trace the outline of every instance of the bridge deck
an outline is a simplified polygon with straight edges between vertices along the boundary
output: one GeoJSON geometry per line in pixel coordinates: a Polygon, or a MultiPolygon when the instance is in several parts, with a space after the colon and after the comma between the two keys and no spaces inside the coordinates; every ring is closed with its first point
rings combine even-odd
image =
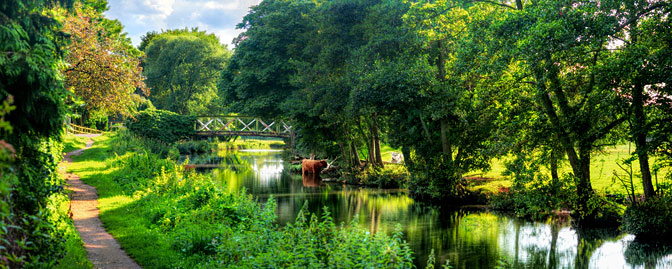
{"type": "Polygon", "coordinates": [[[293,131],[292,126],[281,120],[264,120],[260,118],[237,116],[204,116],[198,118],[194,127],[197,135],[202,136],[251,136],[270,137],[293,138],[293,131]]]}

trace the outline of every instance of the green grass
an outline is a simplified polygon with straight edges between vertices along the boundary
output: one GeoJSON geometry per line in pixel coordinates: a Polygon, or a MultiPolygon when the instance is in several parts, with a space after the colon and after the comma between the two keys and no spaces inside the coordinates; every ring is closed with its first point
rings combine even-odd
{"type": "Polygon", "coordinates": [[[65,251],[66,255],[58,261],[54,268],[64,268],[62,269],[71,268],[93,268],[92,263],[88,260],[86,251],[81,238],[76,230],[72,221],[68,216],[69,210],[69,200],[66,194],[59,194],[53,196],[49,203],[50,210],[54,210],[58,213],[54,215],[63,218],[58,223],[58,229],[64,233],[63,236],[66,240],[65,247],[65,251]]]}
{"type": "Polygon", "coordinates": [[[83,148],[86,146],[86,142],[90,139],[86,137],[84,137],[76,136],[72,134],[68,134],[63,137],[63,143],[64,147],[63,152],[66,153],[79,149],[83,148]]]}
{"type": "MultiPolygon", "coordinates": [[[[634,151],[634,144],[630,149],[627,144],[607,147],[601,152],[593,154],[591,160],[591,183],[594,190],[599,193],[613,193],[626,194],[619,182],[613,183],[614,170],[620,175],[625,173],[618,166],[623,160],[631,156],[630,152],[634,151]]],[[[506,169],[504,164],[507,158],[493,160],[491,170],[486,172],[476,171],[467,174],[467,177],[473,177],[484,178],[478,180],[471,189],[477,190],[480,189],[486,192],[495,192],[501,187],[510,187],[511,183],[509,178],[503,175],[506,169]]],[[[561,163],[559,173],[571,173],[571,167],[566,160],[561,163]]],[[[637,193],[642,193],[642,186],[640,178],[634,178],[634,185],[637,193]]],[[[639,173],[639,162],[636,160],[632,162],[632,168],[635,173],[639,173]]],[[[542,172],[550,176],[549,170],[542,170],[542,172]]]]}
{"type": "Polygon", "coordinates": [[[272,201],[265,205],[258,204],[253,197],[242,192],[227,192],[225,186],[215,182],[208,176],[192,173],[185,173],[172,161],[160,158],[140,148],[132,148],[135,142],[127,137],[103,137],[90,149],[75,158],[68,170],[79,175],[83,181],[96,187],[99,195],[100,217],[108,232],[118,240],[124,250],[142,266],[151,268],[238,267],[244,268],[253,267],[299,267],[320,268],[333,264],[348,264],[347,267],[379,268],[381,264],[411,266],[412,262],[409,246],[402,242],[400,232],[391,237],[381,233],[373,235],[355,226],[340,228],[328,219],[319,220],[308,215],[288,227],[276,227],[275,222],[275,205],[272,201]]]}
{"type": "Polygon", "coordinates": [[[282,149],[286,144],[281,140],[272,140],[250,139],[238,139],[230,142],[220,142],[218,145],[219,149],[225,150],[230,149],[282,149]]]}

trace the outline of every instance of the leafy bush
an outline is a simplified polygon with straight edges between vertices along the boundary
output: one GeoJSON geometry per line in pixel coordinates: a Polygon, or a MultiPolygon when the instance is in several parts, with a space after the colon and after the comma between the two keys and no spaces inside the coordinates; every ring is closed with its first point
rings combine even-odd
{"type": "Polygon", "coordinates": [[[169,158],[173,160],[179,159],[179,153],[177,148],[157,139],[148,138],[135,135],[127,130],[121,130],[114,133],[115,139],[112,140],[114,152],[121,154],[129,151],[144,152],[148,151],[157,155],[162,158],[169,158]]]}
{"type": "Polygon", "coordinates": [[[357,175],[360,183],[367,185],[374,185],[380,188],[402,188],[406,186],[409,179],[409,175],[408,171],[404,165],[387,164],[384,168],[375,168],[369,171],[357,175]]]}
{"type": "Polygon", "coordinates": [[[507,168],[507,175],[513,176],[513,184],[511,188],[500,188],[499,192],[491,196],[489,204],[492,208],[498,210],[513,211],[517,216],[539,220],[554,214],[554,210],[568,209],[572,208],[572,202],[574,199],[573,185],[574,179],[571,175],[566,175],[561,178],[554,180],[540,174],[540,163],[536,161],[529,162],[525,157],[519,157],[506,164],[507,168]]]}
{"type": "Polygon", "coordinates": [[[451,165],[441,156],[430,158],[414,158],[409,164],[408,169],[410,173],[409,185],[410,194],[414,197],[422,200],[433,201],[463,201],[462,199],[468,196],[467,184],[455,167],[451,165]]]}
{"type": "Polygon", "coordinates": [[[567,209],[571,208],[571,202],[574,194],[571,191],[571,178],[564,178],[557,181],[549,180],[543,177],[537,177],[534,181],[523,184],[517,184],[509,188],[500,188],[499,192],[491,196],[489,205],[496,210],[513,211],[517,216],[522,217],[536,219],[540,219],[553,215],[555,210],[567,209]]]}
{"type": "Polygon", "coordinates": [[[199,155],[213,152],[217,150],[217,143],[213,143],[206,140],[191,140],[183,142],[176,143],[176,147],[181,155],[199,155]]]}
{"type": "Polygon", "coordinates": [[[648,238],[672,238],[672,195],[669,194],[650,198],[639,204],[633,204],[626,209],[623,218],[623,229],[627,232],[634,234],[639,237],[648,238]]]}
{"type": "Polygon", "coordinates": [[[180,115],[169,111],[148,109],[140,112],[134,115],[134,119],[132,118],[127,121],[126,126],[131,132],[144,138],[155,139],[166,143],[171,144],[181,139],[185,139],[191,137],[195,134],[194,125],[196,121],[196,116],[186,115],[180,115]]]}

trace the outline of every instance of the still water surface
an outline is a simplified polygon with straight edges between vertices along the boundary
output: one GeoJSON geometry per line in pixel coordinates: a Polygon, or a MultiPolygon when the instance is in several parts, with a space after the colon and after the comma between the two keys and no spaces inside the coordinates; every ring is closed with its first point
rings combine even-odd
{"type": "Polygon", "coordinates": [[[672,247],[637,243],[633,236],[605,231],[578,231],[572,228],[566,220],[542,222],[531,222],[493,212],[477,209],[436,207],[421,204],[412,200],[403,190],[383,190],[320,182],[314,178],[290,174],[287,170],[280,151],[237,151],[222,153],[225,161],[220,169],[213,170],[216,179],[224,183],[232,191],[243,188],[263,202],[272,196],[277,202],[278,223],[283,224],[293,221],[306,201],[310,212],[321,214],[323,208],[327,207],[335,221],[348,223],[353,221],[372,232],[393,232],[397,224],[401,226],[405,237],[415,254],[416,265],[423,269],[433,248],[438,263],[443,264],[447,262],[455,268],[672,268],[672,247]]]}

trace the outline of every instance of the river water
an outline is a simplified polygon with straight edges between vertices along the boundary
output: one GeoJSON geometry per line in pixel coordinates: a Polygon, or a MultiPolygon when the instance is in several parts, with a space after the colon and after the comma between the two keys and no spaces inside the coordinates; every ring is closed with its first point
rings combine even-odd
{"type": "Polygon", "coordinates": [[[438,264],[448,263],[455,268],[672,268],[672,247],[637,242],[633,236],[598,230],[578,231],[571,227],[567,220],[550,220],[546,222],[532,222],[477,208],[454,208],[423,205],[409,198],[403,190],[384,190],[321,182],[314,178],[288,173],[281,151],[233,151],[222,153],[224,161],[221,168],[213,170],[214,177],[232,191],[244,188],[262,202],[272,196],[277,202],[278,223],[283,224],[293,221],[305,202],[310,212],[320,214],[326,206],[336,222],[355,222],[372,232],[392,232],[399,224],[414,253],[416,266],[425,268],[429,254],[433,249],[438,264]]]}

